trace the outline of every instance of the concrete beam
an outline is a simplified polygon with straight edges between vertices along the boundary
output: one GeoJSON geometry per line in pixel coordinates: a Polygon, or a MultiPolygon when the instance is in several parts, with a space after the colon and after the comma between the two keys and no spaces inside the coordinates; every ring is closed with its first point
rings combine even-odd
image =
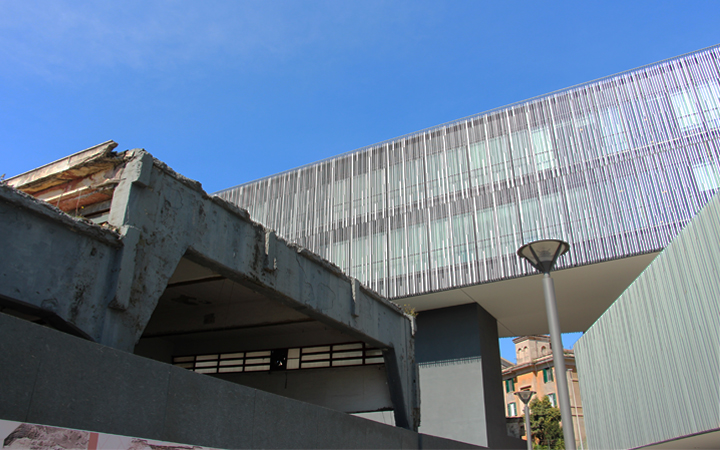
{"type": "MultiPolygon", "coordinates": [[[[248,213],[219,198],[208,196],[198,183],[181,176],[143,150],[133,150],[117,156],[122,161],[107,223],[116,233],[75,220],[26,198],[20,208],[5,207],[12,219],[0,225],[14,238],[7,250],[2,277],[17,276],[21,273],[31,274],[17,298],[43,307],[44,296],[31,293],[33,283],[47,290],[47,266],[56,266],[51,273],[66,274],[53,293],[59,314],[105,345],[131,352],[140,338],[181,259],[185,257],[228,278],[348,335],[384,350],[385,359],[397,425],[414,430],[419,424],[418,376],[414,356],[412,323],[399,308],[343,274],[340,269],[307,250],[278,239],[273,232],[250,220],[248,213]],[[42,220],[24,213],[27,208],[44,211],[42,220]],[[42,241],[46,246],[31,251],[28,247],[42,241]],[[55,233],[69,236],[58,242],[55,233]],[[79,229],[94,236],[77,235],[79,229]],[[53,224],[33,228],[39,222],[53,224]],[[66,298],[73,292],[77,299],[66,298]]],[[[8,197],[18,196],[7,187],[3,187],[8,197]]]]}
{"type": "Polygon", "coordinates": [[[122,248],[121,236],[116,232],[77,220],[63,213],[56,208],[4,184],[0,184],[0,261],[0,297],[4,299],[3,308],[34,317],[49,316],[56,317],[89,338],[99,342],[102,338],[104,316],[115,282],[118,256],[122,248]]]}

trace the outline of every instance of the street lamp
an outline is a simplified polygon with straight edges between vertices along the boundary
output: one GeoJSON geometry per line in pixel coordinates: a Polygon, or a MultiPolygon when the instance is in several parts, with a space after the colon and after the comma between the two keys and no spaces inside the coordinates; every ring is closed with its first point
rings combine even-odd
{"type": "Polygon", "coordinates": [[[517,255],[525,259],[535,268],[543,273],[543,287],[555,369],[557,390],[561,414],[565,444],[566,450],[576,450],[571,409],[569,399],[569,393],[566,374],[564,355],[553,281],[549,274],[559,257],[566,253],[570,247],[568,243],[560,240],[552,239],[534,241],[524,245],[517,251],[517,255]]]}
{"type": "Polygon", "coordinates": [[[532,437],[530,422],[530,412],[528,404],[531,398],[535,393],[534,391],[519,391],[514,393],[524,404],[524,419],[526,432],[527,446],[527,450],[533,450],[532,437]]]}

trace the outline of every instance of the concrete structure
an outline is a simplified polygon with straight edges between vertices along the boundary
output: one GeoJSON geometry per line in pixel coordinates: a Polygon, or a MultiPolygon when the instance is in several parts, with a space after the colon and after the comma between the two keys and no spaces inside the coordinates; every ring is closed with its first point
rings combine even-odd
{"type": "Polygon", "coordinates": [[[220,448],[324,448],[469,449],[478,447],[386,425],[200,374],[101,345],[0,313],[0,416],[0,420],[34,423],[149,439],[220,448]]]}
{"type": "Polygon", "coordinates": [[[707,448],[720,448],[720,252],[720,197],[716,196],[704,209],[652,263],[643,273],[575,344],[585,413],[589,448],[707,448]]]}
{"type": "MultiPolygon", "coordinates": [[[[502,368],[504,401],[506,406],[506,414],[508,418],[517,418],[523,416],[523,404],[513,392],[526,390],[535,392],[534,398],[540,399],[544,396],[548,396],[552,405],[558,408],[556,379],[558,375],[554,367],[550,338],[544,336],[523,336],[514,339],[517,358],[517,364],[502,368]]],[[[566,374],[570,396],[570,404],[577,447],[582,448],[581,442],[585,441],[585,427],[579,383],[574,354],[573,350],[564,349],[566,374]]]]}
{"type": "Polygon", "coordinates": [[[220,196],[248,210],[252,218],[337,264],[342,270],[399,304],[409,304],[419,312],[417,338],[421,380],[434,379],[431,385],[422,380],[423,428],[449,437],[492,447],[505,436],[503,395],[492,394],[502,382],[496,350],[484,345],[504,336],[548,334],[540,278],[514,253],[522,244],[541,238],[557,238],[571,243],[571,252],[560,258],[553,273],[561,329],[566,332],[587,330],[720,188],[720,47],[716,46],[409,134],[220,192],[220,196]],[[457,307],[478,307],[482,312],[455,313],[457,307]],[[452,364],[452,377],[434,373],[452,364]],[[481,370],[483,387],[475,387],[481,370]],[[458,323],[447,322],[447,317],[456,315],[458,323]],[[431,355],[432,360],[420,359],[420,355],[431,355]]]}
{"type": "MultiPolygon", "coordinates": [[[[338,268],[303,248],[286,242],[250,218],[246,212],[217,197],[208,197],[198,183],[180,176],[141,149],[115,153],[116,144],[110,141],[0,183],[0,255],[0,305],[2,312],[43,324],[109,347],[170,363],[188,355],[197,355],[194,370],[208,372],[208,355],[215,355],[215,376],[345,412],[393,410],[397,426],[416,431],[420,421],[417,370],[414,354],[413,321],[397,307],[342,273],[338,268]],[[304,364],[317,365],[318,349],[327,348],[327,364],[309,376],[304,364]],[[302,349],[294,371],[291,349],[302,349]],[[265,372],[262,381],[253,371],[265,372]],[[267,357],[255,355],[267,351],[267,357]]],[[[32,391],[19,385],[28,380],[13,372],[3,385],[5,414],[20,406],[32,391]]],[[[3,353],[9,365],[41,364],[49,354],[25,351],[22,359],[15,353],[3,353]]],[[[61,426],[68,412],[61,408],[32,417],[53,417],[42,423],[61,426]]],[[[119,420],[114,432],[131,434],[120,419],[102,415],[96,419],[98,426],[119,420]]],[[[128,359],[129,371],[143,371],[144,359],[128,359]]],[[[21,331],[3,335],[7,342],[26,340],[21,331]]],[[[85,347],[90,362],[94,353],[110,352],[102,347],[85,347]]],[[[54,348],[52,342],[42,343],[38,336],[36,346],[54,348]]],[[[76,387],[67,389],[83,389],[81,376],[76,387]]],[[[90,402],[88,407],[97,408],[103,403],[90,402]]],[[[203,395],[195,391],[183,395],[203,395]]]]}
{"type": "Polygon", "coordinates": [[[497,338],[497,326],[492,316],[476,304],[467,304],[444,309],[434,314],[420,313],[417,318],[416,357],[421,371],[420,384],[423,402],[426,402],[421,430],[426,433],[441,436],[463,436],[473,443],[483,442],[489,448],[521,448],[521,442],[515,442],[504,433],[492,433],[498,429],[505,429],[505,420],[502,411],[502,398],[497,386],[499,382],[499,373],[494,367],[500,359],[497,338]]]}

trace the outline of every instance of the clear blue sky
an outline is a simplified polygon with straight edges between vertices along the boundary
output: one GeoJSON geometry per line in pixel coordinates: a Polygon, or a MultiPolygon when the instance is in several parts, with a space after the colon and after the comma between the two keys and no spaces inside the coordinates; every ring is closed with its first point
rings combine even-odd
{"type": "Polygon", "coordinates": [[[525,1],[293,1],[59,1],[4,0],[0,2],[0,174],[11,176],[112,138],[119,143],[119,150],[141,147],[212,192],[410,132],[719,43],[720,2],[716,1],[525,1]]]}

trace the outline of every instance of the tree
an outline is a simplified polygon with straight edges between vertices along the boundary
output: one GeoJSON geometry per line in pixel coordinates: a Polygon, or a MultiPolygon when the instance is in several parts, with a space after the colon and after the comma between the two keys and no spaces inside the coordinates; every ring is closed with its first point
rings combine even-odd
{"type": "Polygon", "coordinates": [[[561,414],[558,408],[553,407],[548,397],[546,395],[541,399],[535,398],[529,403],[530,411],[530,422],[532,434],[537,443],[534,449],[564,449],[563,431],[560,424],[561,418],[561,414]]]}

